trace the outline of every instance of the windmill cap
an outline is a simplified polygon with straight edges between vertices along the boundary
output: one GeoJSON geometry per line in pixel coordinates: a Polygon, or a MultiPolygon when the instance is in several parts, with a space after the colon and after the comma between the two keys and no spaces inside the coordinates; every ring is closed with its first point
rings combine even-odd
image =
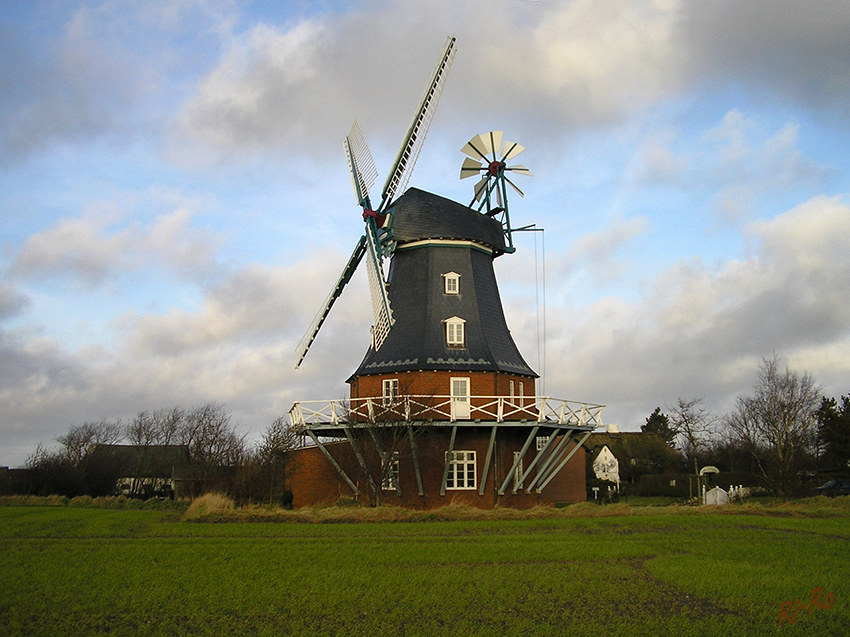
{"type": "Polygon", "coordinates": [[[506,246],[501,223],[466,206],[446,198],[411,187],[394,203],[393,222],[393,236],[399,244],[430,239],[459,240],[473,241],[484,245],[494,250],[497,255],[505,252],[506,246]]]}

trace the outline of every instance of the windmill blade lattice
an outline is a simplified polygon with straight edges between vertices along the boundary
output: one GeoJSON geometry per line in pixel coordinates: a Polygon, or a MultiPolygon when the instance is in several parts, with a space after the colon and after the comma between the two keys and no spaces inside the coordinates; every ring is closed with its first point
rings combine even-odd
{"type": "Polygon", "coordinates": [[[431,79],[422,96],[417,111],[412,120],[392,168],[389,173],[382,194],[382,208],[393,200],[396,193],[403,193],[411,175],[435,111],[456,52],[455,38],[450,36],[446,40],[443,51],[434,68],[431,79]]]}
{"type": "Polygon", "coordinates": [[[357,200],[359,205],[369,207],[369,192],[378,174],[372,155],[357,119],[355,119],[351,129],[343,144],[357,200]]]}

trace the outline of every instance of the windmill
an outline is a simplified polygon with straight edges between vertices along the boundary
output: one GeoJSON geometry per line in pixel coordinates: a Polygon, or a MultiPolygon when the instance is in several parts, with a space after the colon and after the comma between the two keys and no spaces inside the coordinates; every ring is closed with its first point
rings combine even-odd
{"type": "Polygon", "coordinates": [[[361,129],[356,119],[343,144],[358,205],[362,207],[365,229],[337,282],[296,349],[297,360],[296,368],[300,366],[330,310],[362,260],[366,257],[373,315],[372,341],[375,349],[379,349],[393,325],[394,321],[386,287],[383,265],[384,258],[391,256],[395,248],[393,236],[393,206],[396,196],[405,190],[434,113],[456,51],[455,37],[448,37],[385,182],[378,207],[373,209],[369,193],[378,173],[361,129]]]}
{"type": "Polygon", "coordinates": [[[474,208],[478,204],[477,210],[500,221],[503,226],[507,243],[506,252],[515,252],[512,240],[512,232],[527,229],[531,226],[520,228],[511,228],[506,185],[510,185],[520,196],[524,196],[523,192],[509,179],[506,173],[511,172],[518,174],[532,176],[528,168],[520,164],[509,166],[505,163],[524,151],[525,147],[510,141],[503,142],[503,133],[497,130],[474,136],[460,151],[469,156],[464,160],[460,172],[460,179],[481,175],[481,179],[474,185],[474,196],[469,206],[474,208]]]}
{"type": "Polygon", "coordinates": [[[533,227],[512,228],[508,212],[507,185],[523,195],[507,174],[532,174],[524,165],[507,165],[524,147],[503,140],[501,131],[475,136],[462,150],[468,156],[461,169],[461,178],[479,174],[472,203],[467,205],[406,185],[454,55],[454,38],[449,38],[385,183],[378,206],[373,206],[369,192],[378,174],[357,120],[343,143],[358,205],[362,208],[365,231],[331,293],[298,348],[300,364],[332,306],[362,260],[366,258],[374,320],[371,342],[361,362],[347,380],[349,397],[341,401],[298,401],[289,412],[294,429],[314,443],[297,450],[311,473],[292,490],[296,507],[321,502],[347,492],[374,505],[392,494],[399,504],[425,508],[444,505],[448,498],[483,507],[514,503],[519,506],[584,500],[584,442],[599,422],[602,406],[582,404],[536,395],[537,374],[525,361],[508,328],[494,269],[495,259],[514,250],[511,233],[533,227]],[[389,279],[384,278],[383,263],[390,258],[389,279]],[[336,440],[333,454],[324,442],[336,440]],[[578,452],[569,471],[561,471],[578,452]]]}

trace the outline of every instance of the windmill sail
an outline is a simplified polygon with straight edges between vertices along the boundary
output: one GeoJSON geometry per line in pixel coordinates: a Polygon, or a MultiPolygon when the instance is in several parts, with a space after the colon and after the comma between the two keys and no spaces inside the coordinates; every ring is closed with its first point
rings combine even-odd
{"type": "Polygon", "coordinates": [[[296,368],[300,366],[330,310],[366,254],[373,314],[373,343],[376,351],[382,345],[394,323],[383,273],[383,257],[393,253],[396,244],[391,233],[382,222],[380,230],[375,221],[393,200],[396,193],[405,189],[433,116],[455,54],[455,37],[448,37],[446,42],[384,186],[381,203],[377,210],[372,209],[369,192],[378,174],[370,151],[357,119],[343,143],[357,202],[363,209],[363,215],[366,222],[366,233],[359,241],[340,277],[296,349],[297,360],[296,368]]]}
{"type": "Polygon", "coordinates": [[[355,119],[351,129],[343,144],[358,204],[362,206],[369,206],[369,192],[378,174],[373,158],[358,121],[355,119]]]}
{"type": "Polygon", "coordinates": [[[305,333],[296,349],[297,361],[295,367],[298,368],[304,359],[318,332],[336,300],[340,296],[345,285],[349,282],[366,251],[367,238],[364,234],[360,239],[336,284],[331,291],[322,307],[316,315],[311,325],[305,333]]]}
{"type": "Polygon", "coordinates": [[[375,351],[380,348],[394,323],[384,280],[382,262],[375,240],[371,231],[367,231],[367,239],[366,256],[373,316],[373,338],[375,351]]]}
{"type": "Polygon", "coordinates": [[[406,187],[435,111],[456,51],[455,46],[455,38],[450,36],[446,41],[443,52],[434,69],[431,79],[420,101],[419,107],[411,123],[383,189],[381,209],[393,200],[397,192],[403,192],[406,187]]]}

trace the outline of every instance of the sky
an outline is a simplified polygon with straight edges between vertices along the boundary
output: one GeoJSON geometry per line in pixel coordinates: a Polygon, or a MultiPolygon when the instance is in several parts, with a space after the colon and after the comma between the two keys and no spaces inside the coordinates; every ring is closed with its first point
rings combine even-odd
{"type": "Polygon", "coordinates": [[[810,373],[829,397],[850,393],[850,5],[844,0],[809,3],[780,0],[485,0],[270,2],[227,0],[8,1],[0,4],[0,465],[21,466],[39,443],[49,446],[71,426],[102,419],[129,419],[144,410],[222,402],[249,442],[298,401],[339,399],[368,346],[371,320],[365,269],[348,285],[300,369],[294,370],[295,348],[338,276],[363,229],[341,144],[356,116],[375,158],[381,186],[447,35],[456,35],[458,51],[410,185],[469,204],[474,180],[460,181],[461,147],[474,135],[496,129],[528,149],[516,159],[535,174],[515,178],[526,197],[510,199],[512,221],[545,230],[516,236],[517,252],[494,261],[508,324],[528,363],[539,372],[538,394],[605,405],[603,421],[636,431],[654,409],[695,397],[720,416],[752,389],[760,362],[775,355],[794,371],[810,373]]]}

